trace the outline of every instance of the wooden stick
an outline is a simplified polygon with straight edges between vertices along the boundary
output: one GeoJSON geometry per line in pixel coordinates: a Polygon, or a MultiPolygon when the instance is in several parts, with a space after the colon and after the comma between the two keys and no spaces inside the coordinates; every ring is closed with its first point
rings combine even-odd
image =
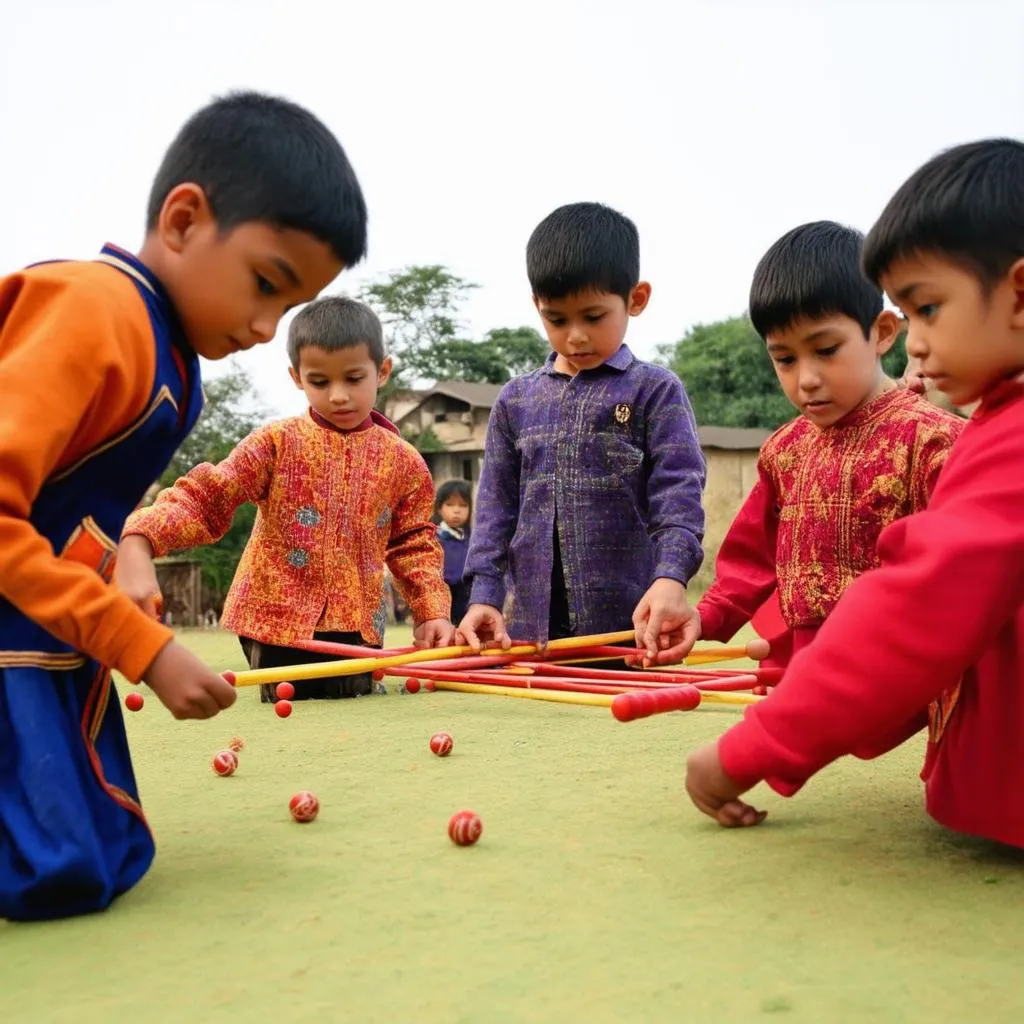
{"type": "Polygon", "coordinates": [[[531,689],[460,682],[452,680],[441,680],[434,683],[437,689],[465,693],[528,699],[578,705],[594,706],[610,708],[614,698],[613,694],[602,694],[554,691],[543,689],[531,689]]]}
{"type": "MultiPolygon", "coordinates": [[[[236,686],[247,686],[288,681],[292,682],[337,676],[353,675],[410,664],[424,663],[474,655],[474,651],[469,646],[455,646],[446,648],[416,650],[398,655],[327,662],[293,666],[253,669],[232,673],[228,672],[223,675],[236,686]]],[[[631,630],[594,636],[573,637],[552,641],[548,644],[548,650],[568,650],[583,649],[596,645],[620,642],[634,635],[631,630]]],[[[501,652],[504,656],[535,655],[539,652],[538,644],[517,646],[501,652]]]]}

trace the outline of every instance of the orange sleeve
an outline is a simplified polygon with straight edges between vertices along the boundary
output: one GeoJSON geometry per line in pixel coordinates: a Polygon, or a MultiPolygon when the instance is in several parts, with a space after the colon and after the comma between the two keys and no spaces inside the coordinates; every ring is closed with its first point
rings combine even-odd
{"type": "Polygon", "coordinates": [[[443,576],[444,554],[436,533],[436,527],[431,521],[435,493],[432,479],[425,463],[419,453],[411,453],[404,477],[410,480],[410,486],[393,510],[391,537],[387,552],[387,564],[402,595],[408,603],[416,624],[432,619],[449,619],[451,612],[451,596],[443,576]]]}
{"type": "MultiPolygon", "coordinates": [[[[136,680],[173,635],[85,565],[57,557],[49,541],[28,522],[33,505],[47,478],[122,430],[143,411],[153,382],[155,355],[146,308],[138,295],[120,294],[109,269],[97,266],[95,277],[78,264],[59,266],[12,275],[0,282],[0,595],[63,642],[136,680]]],[[[135,290],[127,278],[123,287],[135,290]]]]}
{"type": "Polygon", "coordinates": [[[222,462],[216,465],[205,463],[196,466],[171,487],[162,491],[151,506],[133,512],[126,522],[122,536],[141,535],[149,542],[155,556],[215,543],[230,529],[236,510],[245,502],[256,502],[266,497],[277,457],[271,427],[262,427],[243,439],[222,462]]]}

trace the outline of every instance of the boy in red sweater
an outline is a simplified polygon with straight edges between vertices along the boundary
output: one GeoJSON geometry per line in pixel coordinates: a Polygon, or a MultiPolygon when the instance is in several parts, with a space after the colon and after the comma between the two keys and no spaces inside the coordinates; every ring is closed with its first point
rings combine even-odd
{"type": "Polygon", "coordinates": [[[900,188],[865,241],[863,264],[868,277],[880,283],[909,319],[908,352],[921,361],[926,376],[958,406],[981,400],[947,462],[927,510],[888,526],[879,540],[880,566],[852,583],[811,645],[794,658],[783,684],[716,742],[692,752],[687,762],[687,790],[697,807],[726,827],[758,825],[765,815],[738,798],[762,779],[782,795],[793,795],[817,771],[845,754],[876,757],[928,725],[928,746],[923,771],[928,813],[948,828],[1024,848],[1024,762],[1020,759],[1024,717],[1024,445],[1024,142],[991,140],[956,147],[932,159],[900,188]]]}

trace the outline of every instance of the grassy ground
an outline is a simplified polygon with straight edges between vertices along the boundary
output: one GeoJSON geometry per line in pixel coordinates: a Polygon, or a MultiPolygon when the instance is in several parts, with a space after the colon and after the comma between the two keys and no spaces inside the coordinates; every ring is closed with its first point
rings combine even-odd
{"type": "MultiPolygon", "coordinates": [[[[916,740],[873,765],[851,761],[830,767],[793,802],[757,791],[771,815],[762,829],[724,832],[696,814],[681,788],[686,748],[715,736],[734,719],[731,710],[669,715],[621,726],[604,710],[443,693],[398,696],[394,688],[388,696],[302,704],[283,722],[248,689],[233,709],[212,722],[175,724],[153,698],[128,721],[143,798],[158,838],[159,856],[145,881],[106,914],[49,925],[0,925],[0,1021],[282,1022],[371,1021],[467,1022],[748,1021],[777,1016],[791,1022],[1019,1020],[1024,1010],[1021,858],[939,830],[922,813],[916,740]],[[483,839],[470,850],[452,847],[444,830],[450,813],[473,807],[485,821],[483,839]],[[287,799],[300,787],[316,790],[324,809],[314,825],[298,826],[288,819],[287,799]],[[247,740],[237,775],[218,779],[208,767],[211,755],[237,733],[247,740]],[[456,750],[447,760],[430,755],[426,740],[440,727],[453,732],[456,750]]],[[[233,636],[186,632],[184,640],[218,668],[243,667],[233,636]]],[[[388,644],[406,643],[407,632],[393,631],[388,644]]]]}

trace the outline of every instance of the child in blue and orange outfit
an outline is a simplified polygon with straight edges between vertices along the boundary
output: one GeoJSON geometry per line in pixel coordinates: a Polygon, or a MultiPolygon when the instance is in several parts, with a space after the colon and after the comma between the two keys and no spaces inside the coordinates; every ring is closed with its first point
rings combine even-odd
{"type": "Polygon", "coordinates": [[[811,645],[794,658],[784,683],[715,743],[693,752],[688,760],[687,789],[698,808],[728,827],[758,824],[764,816],[739,798],[762,779],[780,794],[792,796],[818,771],[843,755],[876,756],[928,725],[928,742],[923,771],[928,813],[947,828],[1024,848],[1024,685],[1024,349],[1024,144],[1015,140],[989,140],[956,147],[928,161],[896,192],[865,241],[863,263],[869,278],[880,284],[908,318],[907,351],[921,362],[925,374],[958,408],[981,399],[947,462],[928,507],[887,527],[879,541],[880,566],[853,582],[811,645]]]}
{"type": "Polygon", "coordinates": [[[463,480],[448,480],[438,488],[435,503],[434,520],[437,525],[437,536],[444,550],[444,578],[451,595],[451,618],[453,622],[460,622],[468,608],[471,585],[465,580],[465,567],[471,535],[472,501],[472,489],[470,484],[463,480]]]}
{"type": "Polygon", "coordinates": [[[666,369],[637,360],[623,343],[629,319],[643,312],[652,290],[639,276],[639,240],[636,226],[622,214],[594,202],[559,207],[536,228],[527,245],[527,269],[535,303],[554,351],[542,368],[509,382],[500,393],[490,418],[467,573],[472,579],[471,605],[459,630],[474,647],[486,636],[509,643],[508,632],[529,642],[627,629],[632,625],[647,657],[671,658],[685,639],[681,626],[690,621],[685,587],[702,562],[704,461],[691,408],[680,379],[666,369]],[[507,590],[513,603],[507,630],[502,612],[507,590]]]}
{"type": "MultiPolygon", "coordinates": [[[[257,518],[224,605],[221,626],[238,634],[251,667],[277,667],[339,659],[333,654],[312,654],[293,644],[301,639],[380,647],[386,622],[385,563],[414,614],[417,645],[447,645],[455,632],[449,621],[450,597],[442,575],[443,555],[431,519],[435,489],[423,458],[373,406],[390,373],[380,321],[369,307],[348,298],[332,297],[308,304],[293,320],[289,332],[290,375],[311,404],[308,413],[262,426],[240,442],[221,464],[200,464],[127,520],[121,545],[119,580],[128,592],[141,599],[158,591],[152,556],[215,542],[228,531],[238,506],[247,501],[258,505],[257,518]]],[[[295,683],[295,699],[352,697],[371,693],[372,679],[367,673],[295,683]]],[[[275,686],[262,687],[264,702],[276,700],[275,686]]]]}
{"type": "Polygon", "coordinates": [[[154,856],[154,844],[139,799],[111,667],[135,682],[144,679],[176,718],[209,718],[235,702],[235,689],[174,641],[172,632],[110,583],[121,526],[193,425],[202,406],[198,356],[214,360],[270,340],[285,309],[308,300],[365,252],[366,210],[359,184],[339,143],[319,121],[297,105],[255,94],[239,94],[213,103],[188,120],[164,158],[151,191],[145,240],[137,257],[108,244],[95,261],[40,264],[0,280],[0,706],[0,918],[23,920],[58,918],[101,910],[142,879],[154,856]]]}
{"type": "Polygon", "coordinates": [[[751,319],[766,345],[784,392],[802,415],[781,428],[763,445],[758,462],[758,479],[723,541],[717,558],[715,581],[696,608],[699,637],[726,642],[752,618],[777,587],[781,615],[789,631],[784,658],[774,649],[774,663],[784,662],[812,639],[853,579],[879,563],[876,548],[879,533],[891,522],[925,508],[963,422],[885,377],[880,361],[899,331],[899,317],[883,308],[883,292],[860,272],[861,234],[833,222],[815,222],[791,230],[769,249],[755,271],[749,302],[751,319]]]}

